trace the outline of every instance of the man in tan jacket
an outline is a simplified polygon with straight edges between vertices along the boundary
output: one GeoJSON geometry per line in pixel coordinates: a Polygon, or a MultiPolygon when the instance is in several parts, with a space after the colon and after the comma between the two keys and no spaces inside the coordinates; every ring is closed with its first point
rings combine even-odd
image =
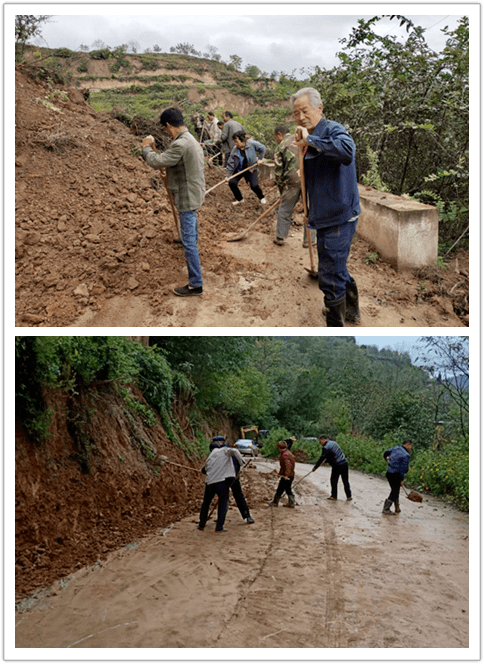
{"type": "Polygon", "coordinates": [[[165,110],[160,117],[160,124],[173,140],[169,147],[160,155],[153,150],[155,143],[153,136],[144,137],[142,144],[143,149],[142,156],[150,167],[161,170],[166,169],[167,184],[179,214],[181,238],[188,270],[189,280],[188,285],[174,288],[174,293],[179,296],[190,296],[203,294],[203,282],[198,247],[198,227],[197,210],[203,203],[205,194],[204,161],[203,149],[195,138],[187,129],[181,111],[177,108],[173,107],[165,110]]]}

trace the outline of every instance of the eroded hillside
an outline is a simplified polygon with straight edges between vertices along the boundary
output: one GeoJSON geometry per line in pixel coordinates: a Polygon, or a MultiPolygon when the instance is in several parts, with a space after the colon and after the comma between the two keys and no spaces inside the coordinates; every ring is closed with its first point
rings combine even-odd
{"type": "MultiPolygon", "coordinates": [[[[203,458],[194,453],[188,454],[170,441],[159,419],[151,427],[144,423],[142,416],[130,410],[125,399],[107,384],[100,384],[73,398],[59,390],[45,391],[46,406],[54,413],[48,441],[38,446],[28,439],[19,419],[16,424],[15,457],[16,537],[16,591],[18,599],[78,569],[104,558],[108,552],[121,547],[146,534],[167,526],[184,517],[198,512],[204,491],[203,458]]],[[[192,449],[196,447],[196,439],[188,415],[189,404],[178,401],[175,407],[175,424],[182,439],[191,441],[192,449]]],[[[208,438],[221,432],[235,440],[239,436],[229,421],[214,415],[212,423],[203,425],[203,432],[208,438]]],[[[132,387],[133,395],[141,403],[145,402],[138,388],[132,387]]]]}

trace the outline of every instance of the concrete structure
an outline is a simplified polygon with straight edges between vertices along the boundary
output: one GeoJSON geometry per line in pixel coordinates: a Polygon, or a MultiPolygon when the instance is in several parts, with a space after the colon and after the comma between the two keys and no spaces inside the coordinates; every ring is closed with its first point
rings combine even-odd
{"type": "Polygon", "coordinates": [[[436,263],[438,255],[438,225],[439,217],[437,208],[423,204],[411,199],[378,191],[372,188],[359,185],[361,212],[357,229],[358,235],[370,242],[381,255],[399,270],[412,269],[436,263]]]}
{"type": "MultiPolygon", "coordinates": [[[[359,185],[361,212],[357,228],[357,234],[372,244],[381,256],[399,270],[410,270],[427,265],[433,265],[438,259],[438,229],[439,217],[437,208],[410,199],[379,191],[370,187],[359,185]]],[[[259,166],[260,180],[274,180],[274,163],[268,162],[259,166]]]]}

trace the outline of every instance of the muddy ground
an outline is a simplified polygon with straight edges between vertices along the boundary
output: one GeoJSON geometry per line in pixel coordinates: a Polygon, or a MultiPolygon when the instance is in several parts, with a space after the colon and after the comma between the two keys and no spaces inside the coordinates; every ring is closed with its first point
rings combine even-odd
{"type": "MultiPolygon", "coordinates": [[[[275,213],[260,222],[243,242],[226,242],[230,234],[243,232],[264,210],[245,184],[241,185],[246,202],[234,209],[227,184],[208,194],[199,214],[201,266],[205,278],[203,297],[184,299],[172,295],[173,286],[187,284],[187,271],[169,203],[159,177],[137,154],[142,139],[110,114],[94,112],[77,89],[63,90],[38,84],[26,75],[26,70],[16,70],[15,245],[15,318],[17,327],[253,327],[324,327],[321,292],[308,271],[311,267],[308,249],[302,249],[302,207],[297,207],[289,241],[285,247],[274,246],[275,213]]],[[[348,266],[360,289],[363,327],[464,327],[469,325],[468,252],[457,251],[445,267],[429,267],[410,273],[399,273],[381,259],[367,242],[356,236],[348,266]]],[[[207,189],[224,179],[223,169],[206,166],[207,189]]],[[[274,201],[273,181],[260,182],[269,202],[274,201]]]]}
{"type": "MultiPolygon", "coordinates": [[[[281,648],[468,648],[469,633],[469,585],[468,516],[439,500],[426,495],[421,505],[402,498],[400,515],[382,516],[382,503],[389,490],[385,479],[350,471],[354,500],[348,503],[341,494],[337,503],[327,501],[330,469],[323,466],[296,486],[297,508],[267,506],[277,483],[276,461],[256,460],[254,469],[247,470],[244,485],[256,524],[246,525],[233,505],[229,509],[226,534],[213,532],[213,518],[202,533],[196,529],[196,512],[108,554],[104,560],[78,570],[20,603],[16,617],[16,648],[78,648],[231,648],[254,649],[281,648]]],[[[297,479],[302,477],[312,468],[309,464],[297,463],[297,479]]]]}

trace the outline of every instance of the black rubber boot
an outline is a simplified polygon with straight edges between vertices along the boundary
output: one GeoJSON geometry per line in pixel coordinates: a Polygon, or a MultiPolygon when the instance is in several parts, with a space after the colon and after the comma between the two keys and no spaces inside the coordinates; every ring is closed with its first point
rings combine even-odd
{"type": "Polygon", "coordinates": [[[288,507],[294,508],[296,503],[294,495],[289,495],[288,498],[288,507]]]}
{"type": "Polygon", "coordinates": [[[273,500],[268,502],[268,505],[273,506],[278,506],[278,505],[280,498],[276,494],[273,499],[273,500]]]}
{"type": "Polygon", "coordinates": [[[392,503],[392,501],[388,499],[386,499],[384,505],[382,513],[391,515],[396,514],[390,510],[392,503]]]}
{"type": "Polygon", "coordinates": [[[344,327],[346,308],[346,297],[339,300],[327,301],[325,299],[325,303],[326,327],[344,327]]]}
{"type": "Polygon", "coordinates": [[[399,501],[395,501],[395,513],[400,513],[401,511],[399,501]]]}
{"type": "Polygon", "coordinates": [[[346,304],[345,321],[355,324],[361,322],[361,319],[359,305],[359,297],[356,283],[353,278],[352,280],[348,285],[346,291],[346,304]]]}

